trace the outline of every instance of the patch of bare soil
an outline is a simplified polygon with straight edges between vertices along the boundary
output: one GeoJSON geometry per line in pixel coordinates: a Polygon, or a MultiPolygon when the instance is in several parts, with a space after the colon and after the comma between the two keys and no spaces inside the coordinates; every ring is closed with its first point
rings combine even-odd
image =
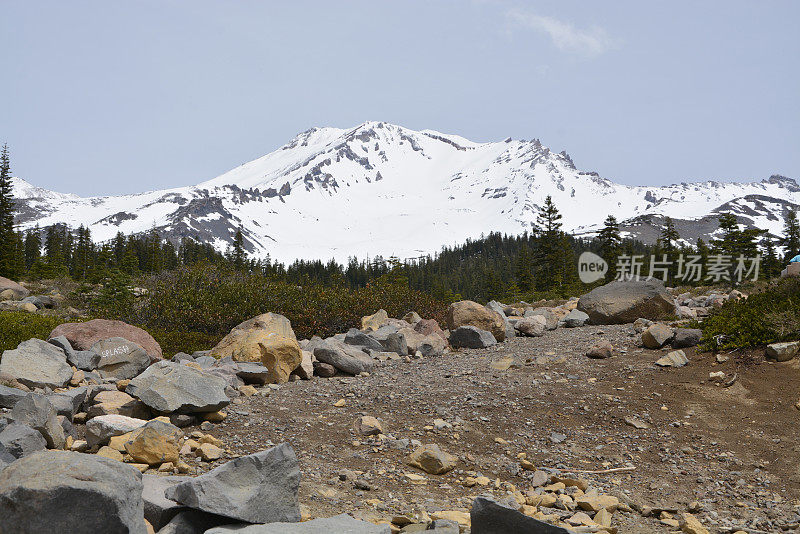
{"type": "MultiPolygon", "coordinates": [[[[658,510],[685,512],[689,506],[711,531],[728,532],[740,527],[770,532],[797,528],[800,496],[798,410],[793,406],[800,395],[800,370],[797,363],[768,363],[734,354],[722,364],[712,355],[685,350],[691,364],[682,368],[657,368],[652,363],[666,352],[642,349],[630,325],[559,329],[539,338],[517,338],[488,349],[453,352],[437,358],[389,362],[367,377],[338,377],[290,383],[269,391],[269,396],[240,397],[229,409],[229,417],[211,431],[236,455],[250,454],[277,442],[291,442],[301,460],[301,502],[314,518],[346,512],[367,520],[391,519],[393,515],[446,510],[468,511],[473,497],[486,492],[502,498],[512,485],[525,492],[534,472],[520,468],[520,452],[540,470],[584,478],[601,491],[616,495],[631,508],[615,512],[612,525],[622,532],[648,532],[676,530],[659,520],[658,510]],[[403,463],[413,444],[403,447],[405,439],[436,444],[459,459],[457,468],[444,475],[428,475],[403,463]],[[387,439],[359,436],[353,424],[360,415],[372,415],[382,420],[387,439]],[[604,360],[589,360],[583,353],[602,338],[614,344],[614,357],[604,360]],[[464,479],[484,475],[492,481],[485,486],[464,487],[464,479]],[[724,371],[725,379],[710,381],[709,372],[724,371]],[[414,483],[406,474],[423,475],[425,484],[414,483]],[[630,468],[596,475],[589,471],[630,468]],[[333,405],[342,398],[345,406],[333,405]]],[[[568,518],[570,511],[552,511],[568,518]]]]}

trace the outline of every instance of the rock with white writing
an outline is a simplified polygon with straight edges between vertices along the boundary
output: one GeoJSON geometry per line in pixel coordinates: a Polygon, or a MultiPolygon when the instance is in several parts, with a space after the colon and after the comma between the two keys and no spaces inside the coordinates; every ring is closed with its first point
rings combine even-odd
{"type": "Polygon", "coordinates": [[[143,348],[154,362],[163,358],[161,347],[152,336],[142,329],[117,320],[99,319],[94,319],[86,322],[70,323],[64,323],[56,327],[49,335],[50,339],[64,335],[76,351],[85,350],[90,350],[95,343],[102,340],[116,337],[120,337],[136,344],[143,348]]]}
{"type": "Polygon", "coordinates": [[[91,347],[91,351],[101,356],[97,366],[98,373],[104,378],[115,378],[119,380],[134,378],[146,369],[150,364],[150,358],[145,350],[137,344],[122,338],[116,337],[99,341],[91,347]]]}

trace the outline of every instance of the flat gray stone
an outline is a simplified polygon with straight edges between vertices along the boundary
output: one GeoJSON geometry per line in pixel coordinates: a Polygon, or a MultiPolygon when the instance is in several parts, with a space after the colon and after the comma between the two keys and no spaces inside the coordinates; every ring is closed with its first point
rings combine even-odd
{"type": "Polygon", "coordinates": [[[111,437],[126,434],[146,425],[148,421],[115,414],[94,417],[86,423],[86,440],[90,448],[99,445],[106,444],[111,437]]]}
{"type": "Polygon", "coordinates": [[[21,399],[25,397],[27,393],[19,389],[9,387],[0,385],[0,408],[12,408],[21,399]]]}
{"type": "Polygon", "coordinates": [[[495,345],[497,342],[491,332],[472,326],[460,326],[451,332],[449,340],[451,345],[455,348],[485,348],[495,345]]]}
{"type": "Polygon", "coordinates": [[[570,328],[581,327],[585,325],[589,319],[589,315],[582,311],[577,309],[573,309],[562,319],[564,327],[570,328]]]}
{"type": "Polygon", "coordinates": [[[206,534],[336,534],[390,534],[391,530],[388,525],[378,525],[357,520],[346,514],[343,514],[328,518],[321,518],[299,523],[278,522],[262,525],[229,525],[217,527],[206,531],[206,534]]]}
{"type": "Polygon", "coordinates": [[[48,448],[62,449],[65,442],[65,436],[63,428],[58,419],[56,410],[45,395],[31,393],[18,402],[9,414],[9,418],[15,422],[26,425],[40,432],[46,441],[48,448]]]}
{"type": "Polygon", "coordinates": [[[18,423],[10,423],[0,433],[0,446],[4,447],[7,452],[16,458],[21,458],[29,455],[37,451],[46,449],[47,445],[46,441],[40,432],[26,425],[18,423]]]}
{"type": "Polygon", "coordinates": [[[138,398],[146,405],[157,412],[166,413],[199,413],[216,411],[228,405],[230,401],[225,392],[226,382],[221,378],[182,364],[169,361],[158,361],[130,382],[126,389],[128,394],[138,398]]]}
{"type": "Polygon", "coordinates": [[[371,372],[374,366],[374,362],[371,357],[358,348],[347,344],[334,338],[327,338],[321,346],[315,348],[313,353],[318,361],[332,365],[339,370],[349,374],[356,375],[362,372],[371,372]]]}
{"type": "Polygon", "coordinates": [[[0,472],[0,531],[18,534],[64,533],[77,534],[147,534],[143,511],[141,474],[134,468],[116,460],[68,451],[39,451],[16,461],[0,472]]]}
{"type": "Polygon", "coordinates": [[[352,345],[378,351],[383,351],[383,346],[379,341],[370,335],[364,333],[357,329],[353,328],[346,333],[344,342],[349,345],[352,345]]]}
{"type": "Polygon", "coordinates": [[[150,474],[144,474],[142,478],[143,488],[142,495],[144,506],[144,517],[157,532],[168,523],[180,512],[187,509],[186,507],[165,497],[165,491],[169,488],[186,481],[191,477],[183,476],[162,476],[150,474]]]}
{"type": "Polygon", "coordinates": [[[30,339],[19,344],[16,349],[4,351],[0,360],[0,373],[7,373],[29,388],[49,388],[53,389],[64,387],[72,377],[73,371],[67,363],[65,354],[63,350],[42,340],[36,339],[30,339]]]}
{"type": "Polygon", "coordinates": [[[270,449],[232,460],[204,474],[166,490],[166,497],[192,508],[252,523],[270,523],[279,521],[298,522],[300,518],[298,495],[300,472],[295,452],[290,445],[284,443],[270,449]]]}
{"type": "Polygon", "coordinates": [[[654,364],[663,367],[682,367],[689,364],[689,361],[686,356],[683,350],[670,351],[667,355],[666,355],[656,361],[654,364]]]}
{"type": "Polygon", "coordinates": [[[246,383],[263,385],[267,383],[269,379],[269,369],[266,367],[258,363],[248,362],[237,362],[236,365],[237,369],[236,374],[246,383]]]}

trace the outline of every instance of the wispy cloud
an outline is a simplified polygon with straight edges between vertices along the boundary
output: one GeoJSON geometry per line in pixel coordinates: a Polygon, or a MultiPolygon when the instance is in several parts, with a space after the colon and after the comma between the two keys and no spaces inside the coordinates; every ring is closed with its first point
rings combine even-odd
{"type": "Polygon", "coordinates": [[[600,55],[616,46],[616,41],[602,28],[596,26],[586,30],[577,28],[570,23],[551,17],[541,15],[518,9],[511,9],[506,12],[507,17],[516,25],[523,26],[547,34],[557,48],[563,51],[591,57],[600,55]]]}

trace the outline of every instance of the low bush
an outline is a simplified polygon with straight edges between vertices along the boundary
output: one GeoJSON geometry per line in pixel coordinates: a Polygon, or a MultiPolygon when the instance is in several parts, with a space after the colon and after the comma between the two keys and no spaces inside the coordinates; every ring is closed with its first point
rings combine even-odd
{"type": "Polygon", "coordinates": [[[294,330],[299,338],[308,338],[314,335],[329,336],[360,325],[360,318],[383,308],[393,317],[400,317],[413,309],[423,317],[443,320],[447,305],[425,293],[410,289],[406,281],[386,276],[360,289],[351,289],[345,286],[298,285],[272,280],[260,275],[239,272],[213,265],[198,265],[166,272],[138,282],[149,291],[144,297],[102,306],[104,316],[143,326],[161,342],[156,333],[162,332],[169,345],[186,352],[190,348],[172,343],[180,339],[179,333],[187,334],[193,343],[208,343],[225,335],[237,324],[251,317],[268,312],[280,313],[290,319],[294,330]]]}
{"type": "Polygon", "coordinates": [[[57,317],[43,315],[31,313],[6,311],[7,312],[0,312],[0,351],[12,349],[16,348],[21,342],[32,338],[47,339],[51,331],[64,321],[57,317]]]}
{"type": "Polygon", "coordinates": [[[707,350],[721,350],[761,346],[770,343],[800,339],[800,278],[786,278],[771,284],[759,292],[751,293],[747,299],[726,302],[721,308],[715,310],[702,322],[703,336],[703,348],[707,350]]]}

